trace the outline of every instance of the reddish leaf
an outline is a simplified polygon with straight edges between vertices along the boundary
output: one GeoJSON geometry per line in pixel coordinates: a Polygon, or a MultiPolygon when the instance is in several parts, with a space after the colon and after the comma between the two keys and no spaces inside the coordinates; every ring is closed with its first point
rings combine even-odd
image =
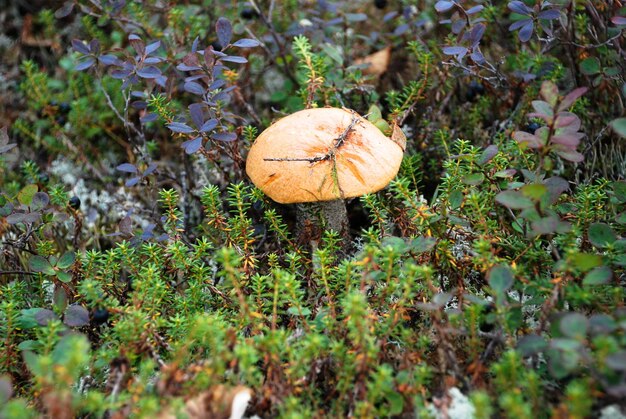
{"type": "Polygon", "coordinates": [[[565,110],[571,107],[579,97],[586,93],[588,87],[581,87],[574,90],[565,96],[559,105],[557,111],[560,112],[565,110]]]}
{"type": "Polygon", "coordinates": [[[539,148],[543,145],[540,138],[532,134],[522,131],[515,131],[513,134],[513,138],[520,143],[525,143],[530,148],[539,148]]]}

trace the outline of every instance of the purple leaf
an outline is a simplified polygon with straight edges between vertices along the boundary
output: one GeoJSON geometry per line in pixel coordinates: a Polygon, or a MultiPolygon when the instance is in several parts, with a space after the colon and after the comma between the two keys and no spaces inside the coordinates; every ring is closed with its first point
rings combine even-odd
{"type": "Polygon", "coordinates": [[[533,11],[530,7],[526,6],[522,1],[511,1],[513,2],[509,2],[508,7],[510,10],[516,13],[524,15],[531,15],[533,11]]]}
{"type": "Polygon", "coordinates": [[[196,65],[188,65],[184,63],[182,63],[178,65],[177,64],[176,68],[181,71],[193,71],[201,69],[201,67],[196,65]]]}
{"type": "Polygon", "coordinates": [[[466,24],[467,23],[465,19],[456,19],[452,24],[451,29],[454,34],[458,34],[462,31],[466,24]]]}
{"type": "Polygon", "coordinates": [[[383,16],[383,22],[385,22],[385,23],[391,20],[397,16],[398,14],[398,12],[396,11],[392,11],[387,13],[383,16]]]}
{"type": "Polygon", "coordinates": [[[560,146],[564,148],[555,148],[554,152],[562,158],[571,162],[578,163],[583,161],[584,160],[584,156],[580,153],[576,151],[570,149],[564,146],[560,146]]]}
{"type": "Polygon", "coordinates": [[[444,47],[442,51],[443,51],[444,54],[449,55],[465,55],[467,52],[467,48],[459,46],[451,46],[447,47],[444,47]]]}
{"type": "Polygon", "coordinates": [[[556,135],[551,137],[551,142],[555,144],[560,144],[567,147],[574,149],[579,145],[580,141],[585,135],[584,133],[565,133],[561,135],[556,135]]]}
{"type": "Polygon", "coordinates": [[[192,154],[196,152],[201,148],[202,144],[202,137],[197,137],[193,139],[186,141],[182,143],[182,146],[187,154],[192,154]]]}
{"type": "Polygon", "coordinates": [[[476,5],[478,6],[474,6],[467,10],[466,9],[466,14],[469,15],[475,14],[483,10],[485,6],[481,5],[476,5]]]}
{"type": "Polygon", "coordinates": [[[128,38],[131,45],[135,50],[137,54],[142,55],[144,55],[145,51],[145,44],[137,34],[130,34],[128,38]]]}
{"type": "Polygon", "coordinates": [[[574,90],[565,96],[559,105],[558,110],[559,112],[565,110],[569,108],[574,104],[577,99],[587,92],[588,88],[586,87],[581,87],[574,90]]]}
{"type": "Polygon", "coordinates": [[[147,66],[136,71],[137,75],[143,78],[150,79],[154,79],[160,76],[161,76],[161,71],[157,67],[151,66],[147,66]]]}
{"type": "Polygon", "coordinates": [[[17,144],[15,143],[10,143],[12,144],[8,144],[0,146],[0,154],[6,153],[7,152],[13,148],[17,146],[17,144]]]}
{"type": "Polygon", "coordinates": [[[199,83],[193,82],[186,82],[184,85],[184,90],[190,93],[198,95],[202,95],[205,93],[205,89],[199,83]]]}
{"type": "Polygon", "coordinates": [[[160,63],[164,61],[164,59],[160,57],[149,57],[144,60],[144,64],[156,64],[160,63]]]}
{"type": "Polygon", "coordinates": [[[194,53],[196,52],[198,48],[199,38],[200,37],[196,37],[193,42],[192,45],[191,52],[194,53]]]}
{"type": "Polygon", "coordinates": [[[72,46],[73,49],[77,52],[84,54],[90,54],[90,51],[87,45],[82,41],[77,39],[73,39],[71,42],[72,46]]]}
{"type": "Polygon", "coordinates": [[[258,41],[254,39],[242,38],[244,39],[240,39],[234,43],[233,44],[234,47],[245,48],[252,48],[260,45],[262,44],[258,41]]]}
{"type": "Polygon", "coordinates": [[[153,163],[151,163],[148,167],[143,173],[143,177],[148,176],[153,173],[156,169],[157,168],[157,164],[153,163]]]}
{"type": "Polygon", "coordinates": [[[529,22],[524,25],[521,29],[518,34],[518,36],[521,42],[525,42],[529,41],[532,36],[534,27],[534,23],[531,19],[529,22]]]}
{"type": "Polygon", "coordinates": [[[47,206],[50,201],[48,194],[44,192],[38,192],[34,194],[31,204],[31,209],[35,211],[37,211],[41,210],[47,206]]]}
{"type": "Polygon", "coordinates": [[[123,163],[116,167],[116,169],[123,172],[132,173],[138,173],[138,170],[136,166],[132,164],[128,163],[123,163]]]}
{"type": "Polygon", "coordinates": [[[626,25],[626,17],[619,16],[615,16],[611,18],[611,22],[617,26],[626,25]]]}
{"type": "Polygon", "coordinates": [[[486,61],[482,53],[478,49],[476,50],[470,54],[470,56],[475,63],[480,64],[485,63],[486,61]]]}
{"type": "Polygon", "coordinates": [[[152,122],[158,119],[158,115],[155,113],[149,113],[141,117],[140,118],[140,122],[146,124],[144,123],[152,122]]]}
{"type": "Polygon", "coordinates": [[[225,18],[221,17],[217,20],[215,27],[219,43],[224,47],[229,45],[232,35],[232,26],[229,20],[225,18]]]}
{"type": "Polygon", "coordinates": [[[454,2],[452,1],[439,1],[435,4],[435,8],[437,12],[444,12],[450,9],[454,6],[454,2]]]}
{"type": "Polygon", "coordinates": [[[41,326],[46,326],[50,321],[54,320],[58,320],[58,316],[51,310],[47,309],[41,309],[34,315],[36,323],[41,326]]]}
{"type": "Polygon", "coordinates": [[[495,145],[489,145],[489,146],[485,148],[485,149],[478,160],[478,165],[483,165],[490,161],[498,152],[498,147],[495,145]]]}
{"type": "Polygon", "coordinates": [[[209,85],[208,90],[211,91],[218,89],[222,87],[226,84],[226,81],[222,79],[218,79],[209,85]]]}
{"type": "Polygon", "coordinates": [[[160,47],[161,43],[160,41],[155,41],[155,42],[148,44],[145,48],[145,52],[146,54],[150,54],[155,51],[160,47]]]}
{"type": "Polygon", "coordinates": [[[93,39],[89,44],[89,48],[90,52],[96,55],[98,55],[100,51],[100,44],[98,40],[97,39],[93,39]]]}
{"type": "Polygon", "coordinates": [[[530,19],[522,19],[524,20],[519,20],[511,24],[508,29],[509,31],[513,31],[517,30],[528,23],[533,21],[530,19]]]}
{"type": "Polygon", "coordinates": [[[486,26],[483,24],[478,24],[473,27],[469,33],[468,39],[469,39],[472,45],[472,47],[475,47],[479,42],[483,35],[485,31],[486,26]]]}
{"type": "Polygon", "coordinates": [[[13,213],[15,214],[8,215],[6,218],[7,223],[11,225],[13,225],[24,222],[25,218],[25,214],[23,213],[13,213]]]}
{"type": "Polygon", "coordinates": [[[107,65],[118,65],[120,64],[120,60],[115,56],[110,54],[106,54],[98,57],[98,59],[102,64],[107,65]]]}
{"type": "Polygon", "coordinates": [[[129,70],[124,69],[122,70],[112,70],[110,74],[112,78],[117,79],[124,79],[128,77],[131,73],[129,70]]]}
{"type": "Polygon", "coordinates": [[[74,69],[77,71],[83,71],[89,68],[95,64],[96,60],[94,57],[89,56],[77,64],[74,69]]]}
{"type": "Polygon", "coordinates": [[[206,132],[210,131],[215,128],[218,124],[218,121],[215,119],[211,119],[203,123],[199,131],[202,132],[206,132]]]}
{"type": "Polygon", "coordinates": [[[194,129],[187,125],[188,124],[177,122],[174,122],[167,124],[167,127],[174,132],[179,133],[186,133],[186,134],[195,132],[194,131],[194,129]]]}
{"type": "Polygon", "coordinates": [[[56,10],[54,14],[55,18],[60,19],[68,16],[72,11],[74,7],[74,3],[73,1],[69,1],[64,3],[64,5],[60,8],[56,10]]]}
{"type": "Polygon", "coordinates": [[[219,60],[226,62],[238,63],[239,64],[247,63],[248,61],[246,58],[238,56],[227,56],[222,58],[219,60]]]}
{"type": "Polygon", "coordinates": [[[140,175],[136,177],[133,177],[126,181],[125,184],[126,187],[131,187],[137,184],[141,179],[140,175]]]}
{"type": "Polygon", "coordinates": [[[394,36],[400,36],[409,30],[410,28],[408,24],[402,24],[395,29],[393,33],[394,36]]]}
{"type": "Polygon", "coordinates": [[[552,20],[557,19],[560,17],[560,11],[556,9],[549,9],[551,10],[546,10],[539,13],[537,16],[540,19],[552,20]]]}
{"type": "Polygon", "coordinates": [[[572,132],[576,132],[580,129],[581,125],[581,121],[575,114],[568,112],[562,112],[557,115],[555,123],[555,127],[561,131],[572,132]]]}
{"type": "Polygon", "coordinates": [[[540,148],[543,144],[540,138],[532,134],[522,131],[515,131],[513,134],[513,139],[520,143],[526,143],[529,148],[540,148]]]}
{"type": "Polygon", "coordinates": [[[196,103],[189,105],[188,109],[189,109],[191,117],[192,120],[196,127],[201,127],[204,121],[204,113],[203,111],[205,107],[203,104],[199,103],[196,103]]]}
{"type": "Polygon", "coordinates": [[[227,142],[235,141],[237,139],[237,135],[234,133],[226,132],[222,132],[220,133],[215,133],[211,135],[211,138],[218,141],[227,142]]]}
{"type": "Polygon", "coordinates": [[[64,314],[64,324],[70,327],[79,327],[86,326],[89,322],[89,312],[83,307],[79,305],[70,305],[66,310],[64,314]]]}

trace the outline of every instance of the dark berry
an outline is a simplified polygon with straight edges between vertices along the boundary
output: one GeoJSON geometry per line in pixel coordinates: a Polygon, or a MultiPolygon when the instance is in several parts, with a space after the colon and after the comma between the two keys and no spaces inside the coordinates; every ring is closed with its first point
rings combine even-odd
{"type": "Polygon", "coordinates": [[[215,51],[221,51],[223,47],[218,41],[214,41],[211,45],[215,51]]]}
{"type": "Polygon", "coordinates": [[[67,113],[69,112],[71,108],[70,104],[66,102],[62,102],[59,106],[59,111],[63,113],[67,113]]]}
{"type": "Polygon", "coordinates": [[[101,325],[107,322],[109,317],[109,313],[107,309],[105,308],[99,308],[92,311],[92,323],[95,325],[101,325]]]}
{"type": "Polygon", "coordinates": [[[541,126],[539,123],[535,122],[531,122],[525,127],[525,131],[528,132],[529,132],[534,134],[536,130],[540,128],[541,126]]]}
{"type": "Polygon", "coordinates": [[[478,96],[483,95],[485,91],[484,86],[480,83],[474,80],[470,81],[466,95],[467,100],[471,102],[472,101],[478,96]]]}
{"type": "Polygon", "coordinates": [[[384,9],[387,5],[387,0],[374,0],[374,4],[376,8],[380,9],[384,9]]]}
{"type": "Polygon", "coordinates": [[[241,18],[248,20],[250,20],[258,17],[259,16],[255,9],[250,8],[246,8],[246,9],[241,10],[240,14],[241,18]]]}
{"type": "Polygon", "coordinates": [[[60,115],[55,118],[55,122],[59,125],[64,125],[66,122],[66,118],[64,116],[60,115]]]}
{"type": "Polygon", "coordinates": [[[80,209],[81,203],[80,199],[76,196],[74,196],[69,199],[68,203],[70,207],[76,210],[80,209]]]}

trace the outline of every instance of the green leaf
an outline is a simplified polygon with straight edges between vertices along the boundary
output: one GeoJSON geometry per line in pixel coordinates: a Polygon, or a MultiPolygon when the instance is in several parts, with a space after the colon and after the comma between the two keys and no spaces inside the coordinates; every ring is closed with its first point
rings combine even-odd
{"type": "Polygon", "coordinates": [[[605,359],[606,366],[616,371],[626,371],[626,350],[622,350],[609,355],[605,359]]]}
{"type": "Polygon", "coordinates": [[[493,291],[497,294],[502,294],[513,286],[514,282],[514,276],[512,271],[509,266],[501,264],[493,267],[487,274],[487,278],[489,285],[493,291]]]}
{"type": "Polygon", "coordinates": [[[453,209],[458,209],[461,205],[463,201],[464,197],[463,193],[460,189],[456,189],[451,192],[449,196],[449,200],[450,208],[453,209]]]}
{"type": "Polygon", "coordinates": [[[595,57],[589,57],[580,62],[580,68],[584,75],[593,75],[599,73],[601,69],[601,67],[599,59],[595,57]]]}
{"type": "Polygon", "coordinates": [[[610,124],[612,128],[620,137],[625,138],[626,138],[626,117],[621,117],[623,118],[618,118],[612,121],[610,124]]]}
{"type": "Polygon", "coordinates": [[[608,283],[612,279],[613,273],[609,267],[605,266],[600,266],[595,268],[588,272],[583,280],[583,285],[600,285],[608,283]]]}
{"type": "Polygon", "coordinates": [[[72,276],[70,273],[63,271],[57,271],[56,274],[57,278],[62,282],[67,283],[71,282],[72,278],[72,276]]]}
{"type": "Polygon", "coordinates": [[[576,268],[583,272],[587,272],[591,269],[601,265],[602,263],[602,258],[600,255],[583,253],[578,253],[571,258],[571,262],[573,263],[576,268]]]}
{"type": "Polygon", "coordinates": [[[26,185],[18,194],[18,200],[21,204],[29,206],[31,203],[35,194],[36,194],[38,190],[38,186],[35,184],[29,184],[31,185],[26,185]]]}
{"type": "Polygon", "coordinates": [[[495,198],[496,202],[497,202],[511,209],[523,209],[533,207],[533,203],[531,199],[528,198],[518,191],[510,191],[509,190],[498,193],[495,198]]]}
{"type": "Polygon", "coordinates": [[[626,182],[624,181],[615,181],[617,182],[613,182],[613,189],[614,195],[619,202],[622,203],[626,203],[626,182]]]}
{"type": "Polygon", "coordinates": [[[34,271],[43,273],[47,275],[55,275],[56,272],[53,267],[47,259],[39,255],[33,255],[29,260],[29,268],[34,271]]]}
{"type": "Polygon", "coordinates": [[[74,264],[76,257],[75,253],[71,251],[69,251],[64,253],[58,261],[56,265],[58,268],[62,269],[66,269],[70,267],[70,266],[74,264]]]}
{"type": "Polygon", "coordinates": [[[521,338],[518,342],[516,349],[518,351],[522,354],[523,357],[527,357],[541,352],[546,349],[548,345],[544,338],[540,336],[532,334],[530,334],[521,338]]]}
{"type": "Polygon", "coordinates": [[[484,174],[480,173],[474,173],[463,176],[462,181],[463,183],[471,186],[475,186],[479,185],[483,182],[485,178],[484,174]]]}
{"type": "Polygon", "coordinates": [[[416,253],[421,253],[426,252],[432,249],[435,245],[437,240],[432,237],[427,237],[421,236],[412,240],[410,244],[410,250],[416,253]]]}
{"type": "Polygon", "coordinates": [[[565,336],[576,339],[583,339],[586,335],[589,326],[589,322],[587,318],[582,314],[576,312],[572,312],[566,314],[560,318],[559,323],[559,329],[565,336]]]}
{"type": "Polygon", "coordinates": [[[532,200],[536,201],[540,200],[543,196],[547,194],[548,190],[546,186],[542,184],[535,183],[524,186],[521,190],[522,194],[527,197],[532,199],[532,200]]]}
{"type": "Polygon", "coordinates": [[[604,247],[615,242],[617,238],[611,227],[606,224],[602,223],[594,223],[590,225],[588,232],[588,238],[591,243],[595,246],[600,248],[604,247]]]}

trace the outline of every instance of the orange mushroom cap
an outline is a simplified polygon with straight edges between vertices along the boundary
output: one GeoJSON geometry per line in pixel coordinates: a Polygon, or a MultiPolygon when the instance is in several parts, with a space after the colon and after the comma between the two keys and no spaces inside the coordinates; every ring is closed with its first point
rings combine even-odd
{"type": "MultiPolygon", "coordinates": [[[[383,189],[398,173],[404,150],[403,137],[398,140],[388,138],[374,125],[353,111],[336,108],[318,108],[302,110],[279,120],[262,132],[251,147],[247,158],[246,171],[253,183],[272,199],[280,203],[298,203],[324,201],[355,197],[383,189]]],[[[403,136],[396,126],[393,134],[403,136]]]]}

